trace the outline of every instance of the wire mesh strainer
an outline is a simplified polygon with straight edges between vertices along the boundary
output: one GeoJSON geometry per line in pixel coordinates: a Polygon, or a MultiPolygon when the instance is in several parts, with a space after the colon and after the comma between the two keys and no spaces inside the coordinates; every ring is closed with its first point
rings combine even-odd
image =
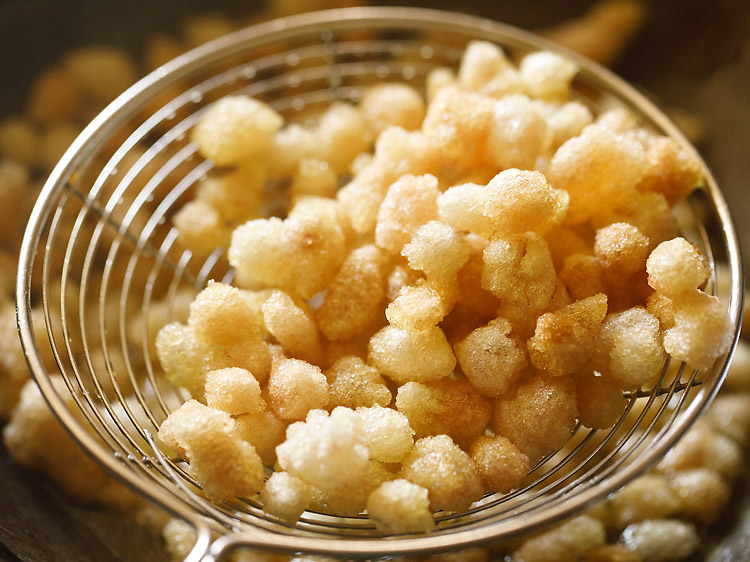
{"type": "MultiPolygon", "coordinates": [[[[359,8],[309,14],[257,25],[203,46],[158,69],[122,95],[88,126],[52,173],[34,209],[21,252],[17,297],[20,334],[31,369],[52,409],[89,454],[137,491],[195,527],[200,537],[189,559],[212,558],[238,545],[296,552],[318,552],[360,558],[431,553],[514,538],[570,515],[601,499],[653,465],[682,435],[714,397],[726,373],[729,357],[720,358],[706,373],[667,364],[654,390],[630,394],[628,410],[610,431],[578,429],[565,449],[543,460],[515,493],[487,496],[466,513],[437,516],[438,530],[428,535],[384,538],[365,517],[340,518],[307,511],[296,525],[285,525],[265,515],[256,500],[237,500],[215,505],[201,497],[195,481],[179,460],[165,456],[151,436],[185,397],[160,376],[152,342],[157,328],[175,319],[183,295],[193,296],[211,279],[231,282],[233,275],[220,249],[203,260],[180,248],[170,220],[213,166],[197,154],[188,134],[211,102],[229,93],[245,93],[268,102],[291,123],[318,116],[335,99],[358,101],[363,87],[384,80],[403,81],[423,90],[426,74],[437,66],[457,67],[466,44],[475,38],[496,42],[513,57],[551,46],[539,38],[495,22],[462,15],[403,8],[359,8]]],[[[725,202],[708,170],[704,170],[707,184],[684,205],[682,233],[701,246],[713,264],[726,262],[728,269],[714,269],[713,286],[717,286],[716,272],[728,276],[728,307],[738,335],[742,296],[742,273],[738,245],[725,202]]],[[[568,53],[582,67],[574,83],[576,96],[597,111],[616,105],[626,106],[648,126],[694,152],[676,128],[640,94],[607,71],[568,53]]]]}

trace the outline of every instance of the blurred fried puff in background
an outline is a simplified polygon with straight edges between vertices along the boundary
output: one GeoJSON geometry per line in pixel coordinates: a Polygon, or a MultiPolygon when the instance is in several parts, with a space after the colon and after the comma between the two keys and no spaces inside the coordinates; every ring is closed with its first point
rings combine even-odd
{"type": "MultiPolygon", "coordinates": [[[[45,177],[90,119],[140,77],[191,48],[253,23],[308,11],[357,5],[349,0],[270,1],[254,6],[238,2],[130,2],[126,3],[14,1],[0,2],[0,44],[4,87],[0,99],[0,334],[0,408],[4,446],[0,483],[0,560],[179,560],[187,554],[194,540],[189,527],[152,507],[107,475],[77,447],[50,411],[30,377],[18,340],[13,300],[18,250],[28,214],[45,177]],[[59,528],[64,519],[71,529],[59,528]]],[[[408,4],[473,13],[529,29],[611,68],[652,95],[698,147],[723,186],[746,248],[750,246],[750,231],[744,221],[750,201],[742,191],[750,170],[745,154],[750,146],[750,9],[739,1],[688,1],[604,0],[567,2],[441,2],[408,4]]],[[[424,560],[497,560],[508,554],[518,561],[586,560],[591,561],[723,560],[749,558],[750,515],[745,467],[750,441],[750,344],[741,340],[723,390],[707,414],[655,469],[581,516],[513,546],[433,557],[424,560]]],[[[246,560],[292,560],[288,557],[255,553],[246,560]]],[[[323,560],[323,557],[298,557],[294,560],[323,560]]]]}

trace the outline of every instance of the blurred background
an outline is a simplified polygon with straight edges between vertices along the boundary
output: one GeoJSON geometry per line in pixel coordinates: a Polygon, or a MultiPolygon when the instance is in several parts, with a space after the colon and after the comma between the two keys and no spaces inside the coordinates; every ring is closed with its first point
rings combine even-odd
{"type": "MultiPolygon", "coordinates": [[[[687,129],[727,194],[737,217],[746,216],[750,210],[750,199],[744,196],[749,174],[747,152],[750,145],[750,4],[744,0],[645,0],[619,3],[640,5],[638,16],[623,8],[609,10],[609,15],[596,12],[594,0],[545,1],[541,0],[471,0],[403,1],[377,3],[383,5],[410,5],[472,13],[535,31],[553,30],[552,39],[568,39],[586,45],[586,31],[566,34],[559,26],[581,17],[599,18],[601,28],[610,32],[601,42],[617,46],[609,54],[607,45],[586,55],[599,54],[619,74],[643,90],[687,129]]],[[[27,106],[30,87],[40,72],[60,62],[66,53],[77,47],[95,45],[120,46],[133,55],[139,75],[149,70],[145,60],[153,50],[154,38],[171,38],[181,50],[224,30],[277,16],[326,7],[354,5],[354,0],[251,1],[223,0],[132,0],[114,3],[89,0],[1,0],[0,5],[0,70],[3,85],[0,97],[0,117],[21,114],[27,106]]],[[[738,219],[745,247],[750,246],[750,224],[738,219]]]]}
{"type": "MultiPolygon", "coordinates": [[[[615,0],[603,3],[590,0],[545,1],[539,0],[434,0],[430,2],[379,2],[378,5],[411,5],[475,14],[544,34],[610,66],[666,110],[695,143],[725,193],[737,223],[746,258],[750,249],[750,18],[750,3],[745,0],[615,0]]],[[[60,64],[69,52],[85,46],[116,46],[130,55],[128,70],[135,79],[170,57],[232,29],[266,19],[308,10],[356,4],[346,0],[315,0],[262,2],[229,0],[137,0],[110,2],[91,0],[0,0],[0,156],[11,156],[24,162],[39,181],[77,130],[107,102],[108,91],[71,116],[53,144],[47,137],[54,124],[30,117],[32,92],[40,74],[60,64]]],[[[0,448],[0,562],[24,560],[163,560],[159,539],[141,530],[136,524],[106,511],[72,505],[45,477],[21,468],[0,448]]],[[[750,518],[747,476],[737,484],[735,499],[719,522],[706,532],[706,547],[694,560],[729,561],[750,559],[750,518]]],[[[18,212],[0,197],[0,214],[18,212]]]]}

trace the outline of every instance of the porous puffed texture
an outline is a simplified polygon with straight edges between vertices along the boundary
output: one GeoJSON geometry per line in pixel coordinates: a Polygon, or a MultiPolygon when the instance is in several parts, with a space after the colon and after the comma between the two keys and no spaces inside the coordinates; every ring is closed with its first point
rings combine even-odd
{"type": "Polygon", "coordinates": [[[257,413],[239,415],[235,417],[235,429],[241,438],[253,445],[256,451],[261,458],[264,466],[273,466],[276,460],[276,446],[284,441],[288,422],[281,419],[269,408],[257,413]]]}
{"type": "Polygon", "coordinates": [[[205,391],[206,404],[211,407],[222,410],[232,415],[262,412],[267,406],[261,395],[261,389],[257,380],[248,370],[235,367],[211,371],[206,374],[205,391]]]}
{"type": "Polygon", "coordinates": [[[319,367],[299,359],[289,359],[281,357],[274,361],[268,383],[269,405],[277,416],[283,420],[296,421],[305,419],[309,411],[315,409],[325,408],[329,401],[328,384],[325,376],[319,367]]]}
{"type": "Polygon", "coordinates": [[[407,453],[411,451],[414,443],[413,439],[414,431],[410,425],[409,419],[403,413],[376,405],[369,407],[360,407],[356,409],[356,414],[360,417],[362,430],[369,453],[371,459],[387,463],[399,463],[407,453]]]}
{"type": "Polygon", "coordinates": [[[472,443],[470,449],[470,456],[475,465],[483,485],[487,491],[503,493],[507,493],[518,487],[531,468],[528,457],[507,439],[501,436],[490,437],[485,434],[476,438],[472,443]]]}
{"type": "Polygon", "coordinates": [[[474,387],[487,397],[496,398],[506,392],[512,383],[517,380],[528,363],[525,347],[520,339],[511,335],[512,325],[507,319],[499,317],[485,325],[475,329],[453,347],[460,368],[474,387]]]}
{"type": "Polygon", "coordinates": [[[214,103],[193,130],[192,137],[202,155],[212,160],[218,165],[238,164],[244,161],[261,156],[267,150],[273,135],[283,124],[283,118],[268,105],[248,96],[227,96],[214,103]]]}
{"type": "Polygon", "coordinates": [[[430,174],[419,176],[407,175],[401,177],[389,187],[379,209],[375,231],[375,242],[377,246],[395,254],[400,253],[401,249],[411,238],[413,233],[419,226],[437,218],[437,200],[440,193],[437,178],[430,174]]]}
{"type": "Polygon", "coordinates": [[[428,532],[434,529],[435,523],[430,508],[430,503],[428,497],[428,490],[418,485],[403,479],[395,479],[384,483],[370,494],[367,501],[367,508],[368,514],[380,531],[390,534],[422,532],[428,532]]]}
{"type": "Polygon", "coordinates": [[[435,326],[423,330],[413,331],[402,330],[391,326],[387,326],[375,333],[369,342],[368,362],[372,363],[380,372],[396,382],[402,384],[410,381],[423,382],[440,379],[452,373],[456,363],[454,354],[441,329],[435,326]]]}
{"type": "Polygon", "coordinates": [[[699,288],[709,278],[710,270],[708,262],[698,248],[683,238],[676,238],[662,243],[649,254],[646,266],[649,277],[649,284],[660,294],[674,298],[699,288]]]}
{"type": "Polygon", "coordinates": [[[469,183],[452,187],[445,191],[438,199],[439,219],[459,230],[471,232],[488,239],[495,235],[521,234],[528,231],[543,233],[562,221],[568,206],[568,196],[566,192],[552,187],[541,172],[516,169],[503,170],[490,180],[485,186],[469,183]]]}
{"type": "Polygon", "coordinates": [[[298,358],[314,364],[319,364],[322,357],[322,349],[318,329],[312,317],[312,313],[301,303],[297,304],[291,296],[279,290],[273,290],[262,305],[263,321],[267,330],[291,357],[298,358]]]}
{"type": "Polygon", "coordinates": [[[623,135],[619,135],[595,123],[586,127],[581,134],[565,142],[555,153],[550,162],[546,175],[551,184],[568,192],[570,199],[568,211],[564,220],[566,224],[580,224],[594,215],[616,207],[634,193],[646,170],[646,158],[644,149],[640,143],[623,135]]]}
{"type": "Polygon", "coordinates": [[[420,94],[413,88],[408,85],[394,82],[378,84],[365,90],[360,105],[364,117],[371,132],[376,136],[391,126],[398,126],[408,130],[418,129],[421,125],[425,115],[425,103],[420,94]]]}
{"type": "Polygon", "coordinates": [[[369,458],[369,450],[361,426],[361,418],[352,410],[342,407],[337,407],[329,414],[322,410],[313,410],[308,413],[304,422],[294,423],[288,427],[286,440],[276,448],[279,466],[290,474],[322,490],[334,490],[349,483],[358,481],[366,471],[369,458]]]}
{"type": "Polygon", "coordinates": [[[264,511],[281,520],[288,523],[294,523],[308,506],[312,498],[312,488],[303,481],[285,472],[274,472],[267,480],[260,496],[264,511]]]}
{"type": "Polygon", "coordinates": [[[576,398],[579,422],[584,426],[594,429],[607,429],[615,425],[625,411],[629,401],[623,394],[621,387],[604,377],[592,373],[580,373],[574,376],[576,387],[576,398]]]}
{"type": "Polygon", "coordinates": [[[321,198],[309,197],[299,201],[284,221],[275,217],[251,220],[233,231],[228,254],[230,264],[237,269],[238,280],[244,284],[253,283],[278,288],[308,300],[329,285],[346,256],[346,235],[342,225],[338,206],[335,201],[321,198]],[[305,270],[305,276],[297,275],[297,270],[305,270]]]}
{"type": "Polygon", "coordinates": [[[633,388],[654,383],[661,371],[665,360],[665,355],[662,345],[662,338],[658,319],[641,306],[607,315],[602,324],[595,352],[592,358],[592,366],[601,373],[623,386],[633,388]]]}
{"type": "Polygon", "coordinates": [[[258,492],[263,487],[264,477],[262,461],[252,445],[242,439],[235,429],[235,422],[228,413],[204,405],[191,399],[169,415],[161,425],[159,431],[159,439],[182,454],[190,463],[191,471],[198,481],[207,497],[215,502],[234,497],[249,497],[258,492]]]}
{"type": "Polygon", "coordinates": [[[380,250],[371,243],[353,250],[346,258],[331,283],[322,305],[314,314],[318,326],[323,335],[330,340],[338,340],[352,338],[358,336],[367,328],[377,321],[382,309],[382,304],[385,294],[385,269],[386,261],[380,250]]]}
{"type": "Polygon", "coordinates": [[[484,492],[479,476],[469,456],[463,451],[446,435],[439,435],[420,439],[415,444],[414,448],[403,461],[400,473],[401,477],[428,490],[430,503],[430,508],[433,512],[441,510],[459,512],[468,509],[471,503],[481,498],[484,492]]]}
{"type": "Polygon", "coordinates": [[[445,304],[439,292],[433,287],[425,283],[414,286],[404,286],[399,292],[398,296],[386,307],[385,314],[390,325],[399,329],[415,331],[424,330],[437,325],[441,322],[447,312],[445,304]]]}
{"type": "Polygon", "coordinates": [[[719,299],[702,291],[699,286],[707,279],[709,272],[705,259],[693,245],[680,238],[659,244],[651,253],[647,261],[648,282],[657,292],[648,300],[647,307],[659,320],[664,333],[663,342],[665,351],[680,361],[684,361],[692,367],[698,369],[708,368],[719,357],[727,352],[731,346],[732,336],[731,321],[727,311],[719,299]]]}
{"type": "Polygon", "coordinates": [[[350,408],[377,406],[387,407],[391,402],[393,396],[385,381],[377,369],[369,365],[361,358],[355,355],[346,355],[339,359],[328,369],[324,373],[328,379],[330,400],[329,407],[344,406],[350,408]]]}
{"type": "Polygon", "coordinates": [[[483,434],[490,421],[492,413],[492,406],[490,401],[479,393],[466,379],[444,378],[436,381],[423,383],[417,382],[409,382],[399,387],[396,397],[395,405],[398,411],[403,413],[408,419],[418,438],[441,434],[447,435],[461,447],[468,450],[470,443],[478,436],[483,434]]]}
{"type": "Polygon", "coordinates": [[[497,434],[508,439],[523,453],[529,457],[530,462],[534,464],[545,455],[559,448],[567,442],[575,428],[578,415],[574,380],[566,376],[551,377],[536,373],[530,380],[518,384],[515,388],[496,400],[494,404],[493,426],[497,434]]]}
{"type": "Polygon", "coordinates": [[[528,340],[527,345],[530,363],[535,367],[553,376],[569,375],[584,367],[593,356],[601,327],[607,311],[607,300],[606,295],[600,294],[571,304],[557,311],[544,314],[537,319],[536,329],[533,337],[528,340]]]}

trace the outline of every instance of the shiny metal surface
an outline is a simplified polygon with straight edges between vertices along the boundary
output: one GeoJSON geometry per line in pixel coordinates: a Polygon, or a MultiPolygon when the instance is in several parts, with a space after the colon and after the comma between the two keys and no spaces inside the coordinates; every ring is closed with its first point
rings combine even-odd
{"type": "MultiPolygon", "coordinates": [[[[34,210],[21,253],[17,299],[20,332],[32,371],[56,414],[91,455],[140,493],[194,525],[202,535],[191,557],[209,559],[239,544],[291,551],[337,553],[364,558],[390,554],[424,554],[517,537],[583,509],[652,466],[691,425],[715,395],[726,372],[728,358],[721,359],[706,373],[666,368],[654,392],[631,396],[630,410],[610,432],[578,429],[569,447],[536,466],[524,488],[503,497],[489,496],[468,513],[439,516],[438,530],[430,535],[383,539],[365,518],[338,518],[308,512],[295,527],[285,526],[264,515],[254,501],[235,501],[216,506],[202,498],[184,465],[162,454],[151,438],[166,415],[180,403],[180,393],[160,378],[150,342],[154,335],[150,315],[168,323],[178,291],[199,291],[209,278],[231,280],[232,273],[218,251],[203,262],[179,248],[169,219],[212,165],[198,156],[187,135],[209,103],[227,93],[244,92],[269,102],[290,121],[303,121],[320,113],[333,99],[357,100],[363,87],[385,79],[405,81],[420,87],[428,71],[435,66],[457,66],[466,43],[473,38],[495,41],[515,56],[551,46],[534,36],[501,24],[470,16],[404,8],[357,8],[298,16],[249,28],[187,53],[130,88],[91,123],[53,171],[34,210]],[[70,396],[57,395],[41,358],[42,348],[54,354],[70,396]],[[37,341],[32,328],[31,307],[43,304],[49,339],[37,341]],[[138,390],[134,399],[124,400],[123,380],[138,390]],[[209,531],[225,535],[210,547],[209,531]],[[69,294],[69,286],[81,286],[77,294],[69,294]]],[[[726,203],[708,169],[706,187],[687,204],[701,219],[685,223],[685,234],[702,245],[711,258],[728,262],[732,290],[729,311],[738,329],[742,300],[742,267],[737,239],[726,203]]],[[[681,133],[650,101],[608,71],[577,58],[582,70],[574,84],[581,98],[595,109],[617,103],[627,106],[648,125],[689,147],[681,133]]]]}

